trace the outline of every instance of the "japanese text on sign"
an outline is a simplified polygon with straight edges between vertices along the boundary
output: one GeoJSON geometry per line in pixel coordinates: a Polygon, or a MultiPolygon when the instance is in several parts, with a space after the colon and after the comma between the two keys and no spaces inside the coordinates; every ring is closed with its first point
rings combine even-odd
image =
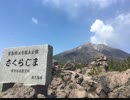
{"type": "Polygon", "coordinates": [[[6,61],[6,66],[9,67],[12,65],[20,67],[24,66],[28,66],[26,67],[31,66],[35,66],[33,67],[38,66],[38,59],[37,58],[33,59],[29,59],[29,58],[25,60],[24,59],[16,60],[18,59],[13,60],[9,59],[6,61]]]}
{"type": "Polygon", "coordinates": [[[19,55],[23,55],[34,54],[38,54],[39,52],[39,50],[26,50],[22,51],[10,51],[8,52],[8,56],[19,55]]]}

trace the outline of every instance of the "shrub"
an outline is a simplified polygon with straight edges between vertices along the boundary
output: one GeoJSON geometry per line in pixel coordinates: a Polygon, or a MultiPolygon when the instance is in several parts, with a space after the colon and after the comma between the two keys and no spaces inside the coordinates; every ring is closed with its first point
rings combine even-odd
{"type": "Polygon", "coordinates": [[[91,71],[91,72],[87,73],[92,76],[99,75],[102,71],[100,67],[94,67],[91,71]]]}
{"type": "Polygon", "coordinates": [[[130,58],[129,56],[126,60],[122,61],[116,61],[113,59],[110,60],[108,64],[109,66],[108,72],[109,71],[121,71],[119,72],[125,71],[130,68],[130,58]]]}

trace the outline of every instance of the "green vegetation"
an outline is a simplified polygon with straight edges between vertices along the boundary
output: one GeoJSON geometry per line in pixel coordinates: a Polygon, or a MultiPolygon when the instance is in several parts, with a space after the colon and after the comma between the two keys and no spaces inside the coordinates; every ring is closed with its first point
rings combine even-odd
{"type": "Polygon", "coordinates": [[[90,71],[92,72],[87,73],[92,76],[99,75],[102,71],[103,70],[99,67],[95,67],[90,71]]]}
{"type": "Polygon", "coordinates": [[[84,64],[78,63],[79,64],[75,64],[76,69],[81,69],[88,66],[86,65],[88,64],[84,64]]]}
{"type": "Polygon", "coordinates": [[[108,72],[109,71],[120,71],[118,72],[127,71],[125,70],[130,69],[130,58],[129,56],[126,60],[122,61],[116,61],[112,59],[110,60],[108,64],[109,66],[108,72]]]}
{"type": "MultiPolygon", "coordinates": [[[[108,62],[108,64],[109,66],[107,71],[109,72],[114,71],[120,71],[118,72],[127,71],[125,70],[130,69],[130,58],[129,56],[126,60],[122,61],[117,61],[113,59],[110,59],[108,62]]],[[[102,70],[99,66],[99,68],[94,67],[91,71],[92,72],[87,73],[92,76],[97,75],[99,75],[102,71],[102,70]]]]}

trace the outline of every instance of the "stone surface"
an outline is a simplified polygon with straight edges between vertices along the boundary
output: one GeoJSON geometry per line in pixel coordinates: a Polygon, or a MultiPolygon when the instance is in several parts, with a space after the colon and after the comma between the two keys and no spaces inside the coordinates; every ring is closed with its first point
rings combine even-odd
{"type": "Polygon", "coordinates": [[[70,75],[71,78],[67,79],[67,82],[64,82],[62,78],[63,77],[54,77],[48,89],[48,96],[46,96],[37,91],[41,89],[37,88],[36,88],[28,86],[23,86],[23,84],[16,84],[12,87],[14,88],[9,89],[6,91],[2,93],[0,93],[0,97],[3,98],[47,98],[45,97],[50,98],[130,98],[130,70],[125,71],[120,73],[118,72],[110,72],[102,74],[97,76],[91,77],[87,75],[83,75],[79,73],[72,71],[64,71],[62,72],[62,76],[71,74],[70,75]],[[82,81],[78,82],[75,80],[79,80],[82,79],[82,81]]]}
{"type": "Polygon", "coordinates": [[[57,98],[66,98],[67,96],[66,92],[63,90],[59,91],[56,91],[57,98]]]}
{"type": "Polygon", "coordinates": [[[104,88],[105,91],[108,92],[112,91],[116,88],[126,84],[129,80],[130,76],[130,70],[128,70],[126,71],[121,73],[119,72],[111,72],[104,74],[100,76],[101,80],[100,78],[101,82],[101,84],[104,88]]]}
{"type": "Polygon", "coordinates": [[[2,58],[1,62],[0,73],[0,82],[3,83],[11,83],[9,82],[16,83],[23,83],[33,85],[46,85],[50,83],[51,81],[52,65],[52,47],[48,45],[44,44],[46,45],[32,46],[28,47],[24,47],[14,48],[4,49],[2,58]]]}
{"type": "Polygon", "coordinates": [[[35,89],[31,88],[33,87],[23,86],[16,86],[12,88],[11,88],[4,92],[0,94],[0,98],[35,98],[36,97],[36,93],[35,89]]]}
{"type": "Polygon", "coordinates": [[[76,69],[77,74],[78,73],[81,73],[81,69],[76,69]]]}
{"type": "Polygon", "coordinates": [[[68,62],[63,66],[64,70],[69,70],[74,71],[76,68],[74,64],[75,63],[68,62]]]}
{"type": "Polygon", "coordinates": [[[87,92],[83,89],[76,89],[72,90],[69,96],[69,98],[86,98],[87,96],[87,92]]]}
{"type": "MultiPolygon", "coordinates": [[[[82,74],[82,71],[84,71],[88,68],[84,68],[80,73],[75,70],[76,71],[69,70],[65,70],[61,68],[58,69],[61,70],[61,71],[57,77],[53,76],[52,79],[51,83],[49,86],[48,91],[48,95],[43,95],[43,93],[41,93],[42,89],[40,89],[40,86],[34,88],[33,86],[23,86],[23,84],[16,84],[10,89],[2,93],[0,93],[0,97],[5,98],[24,98],[46,98],[130,98],[130,69],[126,70],[128,71],[120,72],[112,72],[100,73],[100,74],[95,76],[91,76],[86,74],[82,74]]],[[[101,57],[98,58],[99,61],[104,60],[106,60],[106,58],[104,59],[101,57]]],[[[57,69],[56,73],[59,72],[57,69]]]]}
{"type": "Polygon", "coordinates": [[[89,64],[87,68],[82,68],[82,74],[84,74],[91,75],[93,72],[94,76],[95,74],[104,73],[108,71],[108,67],[107,58],[106,56],[102,56],[97,58],[89,64]]]}
{"type": "Polygon", "coordinates": [[[45,89],[48,89],[47,86],[30,86],[20,83],[16,83],[13,87],[9,89],[4,92],[0,93],[0,98],[46,98],[47,96],[46,92],[47,90],[45,89]]]}
{"type": "Polygon", "coordinates": [[[37,98],[46,98],[45,95],[41,94],[39,94],[38,93],[37,98]]]}
{"type": "Polygon", "coordinates": [[[121,72],[110,72],[102,73],[98,75],[94,76],[90,76],[86,74],[82,74],[77,72],[77,71],[66,70],[62,70],[61,75],[61,76],[57,78],[53,78],[52,83],[50,86],[49,91],[51,91],[50,94],[51,94],[58,97],[56,98],[129,98],[130,96],[130,70],[125,71],[120,73],[121,72]],[[59,80],[61,81],[58,81],[59,80]]]}

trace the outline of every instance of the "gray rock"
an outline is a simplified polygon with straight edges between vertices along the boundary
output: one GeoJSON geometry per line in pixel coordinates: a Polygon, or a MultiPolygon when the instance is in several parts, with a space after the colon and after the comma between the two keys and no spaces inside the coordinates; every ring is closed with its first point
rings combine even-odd
{"type": "Polygon", "coordinates": [[[79,75],[79,77],[75,79],[77,84],[81,84],[83,81],[83,76],[81,75],[79,75]]]}
{"type": "Polygon", "coordinates": [[[69,62],[70,63],[67,63],[63,66],[64,70],[69,70],[73,71],[77,69],[76,68],[74,64],[69,62]]]}
{"type": "Polygon", "coordinates": [[[103,90],[101,90],[99,95],[101,99],[102,98],[108,98],[108,97],[105,91],[103,90]]]}
{"type": "Polygon", "coordinates": [[[103,58],[104,61],[107,61],[107,57],[105,55],[103,58]]]}
{"type": "Polygon", "coordinates": [[[58,85],[62,84],[62,79],[60,78],[53,78],[52,83],[51,81],[52,86],[60,86],[58,85]]]}
{"type": "Polygon", "coordinates": [[[77,74],[78,73],[81,73],[81,69],[76,69],[77,74]]]}
{"type": "Polygon", "coordinates": [[[57,91],[56,94],[57,98],[66,98],[67,96],[66,92],[64,91],[57,91]]]}
{"type": "Polygon", "coordinates": [[[71,75],[69,74],[67,74],[63,76],[62,79],[65,83],[66,82],[70,80],[71,79],[71,75]]]}
{"type": "Polygon", "coordinates": [[[35,98],[36,96],[36,92],[32,87],[24,86],[16,87],[16,86],[12,88],[7,90],[7,91],[4,92],[0,94],[0,98],[35,98]]]}
{"type": "Polygon", "coordinates": [[[109,98],[129,98],[130,96],[130,85],[128,86],[122,86],[118,88],[117,88],[108,94],[109,96],[109,98]]]}
{"type": "Polygon", "coordinates": [[[90,93],[88,93],[88,98],[96,98],[90,93]]]}
{"type": "Polygon", "coordinates": [[[81,74],[84,74],[82,75],[86,74],[86,72],[88,69],[88,67],[85,67],[81,69],[81,74]]]}
{"type": "Polygon", "coordinates": [[[37,98],[46,98],[45,95],[41,94],[39,94],[38,93],[37,98]]]}
{"type": "Polygon", "coordinates": [[[72,90],[68,98],[86,98],[87,96],[87,92],[83,89],[75,89],[73,90],[72,90]]]}

